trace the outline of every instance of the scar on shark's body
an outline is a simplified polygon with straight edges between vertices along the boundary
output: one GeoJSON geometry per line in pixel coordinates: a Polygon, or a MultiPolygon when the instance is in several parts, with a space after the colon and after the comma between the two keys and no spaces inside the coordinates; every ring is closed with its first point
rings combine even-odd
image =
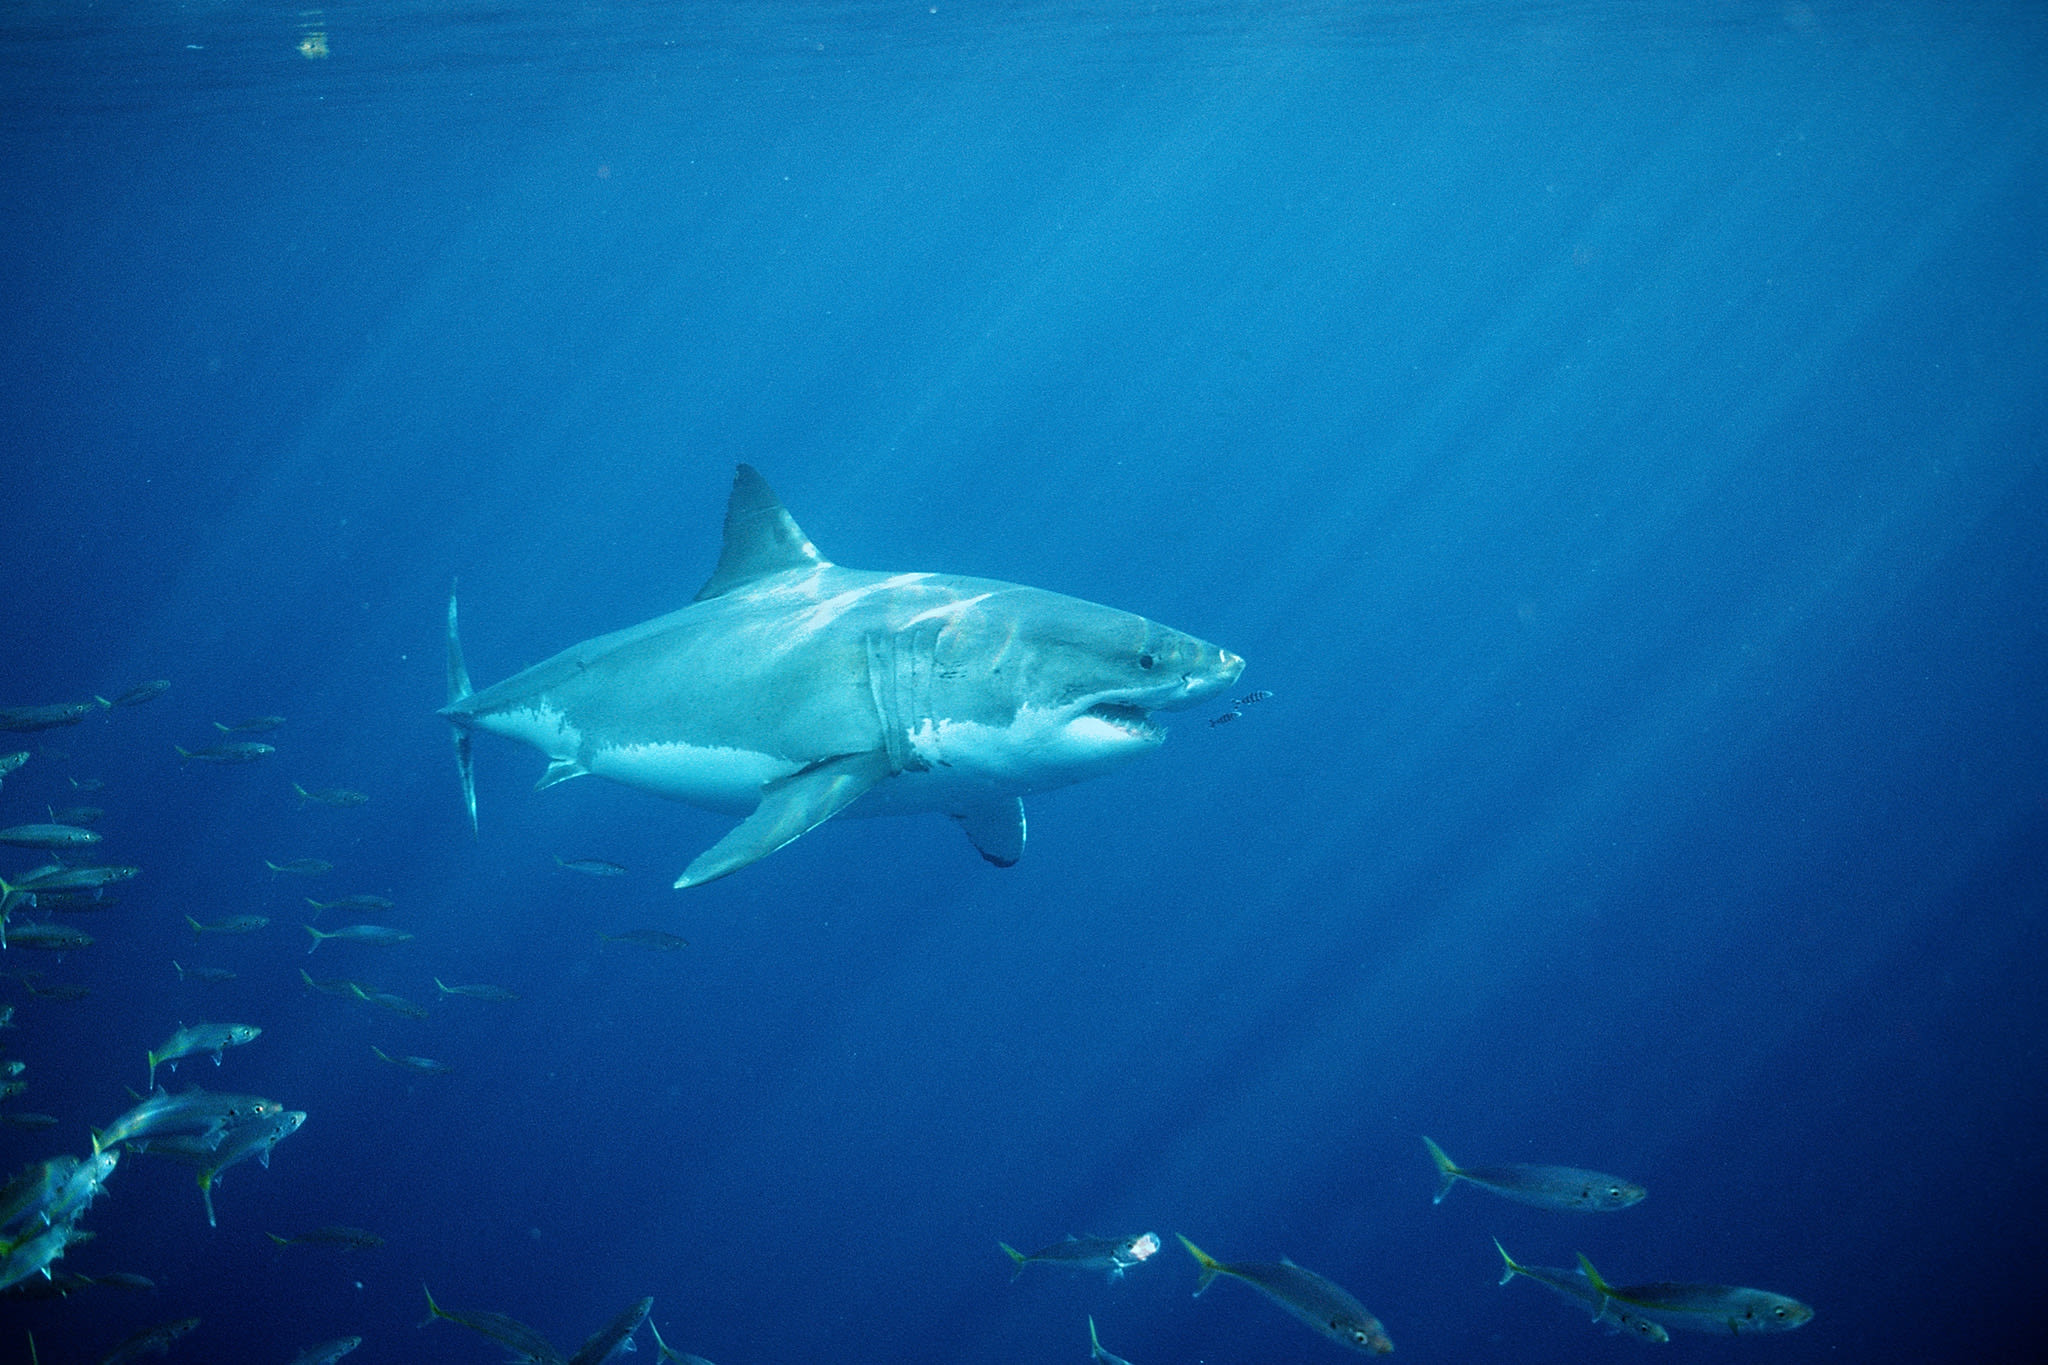
{"type": "Polygon", "coordinates": [[[549,759],[540,787],[588,774],[743,819],[681,873],[676,888],[703,884],[754,863],[833,816],[941,812],[957,820],[986,860],[1008,867],[1021,857],[1026,833],[1022,797],[1096,776],[1157,747],[1165,737],[1150,713],[1200,704],[1228,690],[1244,668],[1238,655],[1134,614],[1051,592],[999,581],[925,573],[880,573],[842,568],[824,559],[756,471],[742,463],[734,477],[718,566],[691,604],[664,616],[576,645],[489,688],[472,690],[459,641],[454,596],[449,599],[448,705],[467,809],[476,822],[471,742],[477,730],[527,743],[549,759]]]}

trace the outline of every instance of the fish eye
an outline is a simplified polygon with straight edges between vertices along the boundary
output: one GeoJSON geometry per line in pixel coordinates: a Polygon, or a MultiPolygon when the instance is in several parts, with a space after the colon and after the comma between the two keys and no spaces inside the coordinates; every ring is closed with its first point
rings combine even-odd
{"type": "Polygon", "coordinates": [[[1786,1310],[1781,1306],[1773,1308],[1773,1314],[1776,1318],[1783,1319],[1786,1315],[1786,1310]]]}
{"type": "Polygon", "coordinates": [[[1150,671],[1155,665],[1155,657],[1149,653],[1141,653],[1136,660],[1140,670],[1150,671]]]}

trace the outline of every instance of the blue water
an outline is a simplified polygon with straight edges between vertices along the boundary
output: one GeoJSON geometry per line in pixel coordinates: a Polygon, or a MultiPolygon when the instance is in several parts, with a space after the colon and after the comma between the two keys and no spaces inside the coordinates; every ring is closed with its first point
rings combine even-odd
{"type": "Polygon", "coordinates": [[[158,1288],[0,1303],[0,1361],[94,1362],[137,1327],[199,1315],[170,1360],[281,1362],[317,1339],[362,1334],[355,1361],[495,1361],[498,1347],[424,1315],[424,1299],[518,1316],[567,1349],[640,1294],[669,1343],[722,1364],[1087,1361],[1086,1316],[1134,1365],[1291,1365],[1346,1357],[1237,1283],[1197,1298],[1179,1232],[1226,1260],[1295,1259],[1354,1291],[1412,1361],[1993,1361],[2039,1329],[2048,817],[2048,249],[2048,20],[2026,3],[1058,3],[78,5],[31,0],[0,14],[1,706],[77,699],[167,677],[162,698],[0,744],[34,755],[0,790],[0,825],[38,819],[96,778],[105,856],[143,869],[61,960],[17,947],[0,964],[93,992],[63,1003],[0,980],[39,1132],[0,1127],[4,1166],[86,1150],[181,1020],[257,1023],[263,1038],[169,1079],[272,1096],[310,1116],[270,1162],[225,1173],[211,1230],[185,1168],[129,1153],[59,1271],[145,1273],[158,1288]],[[996,576],[1127,608],[1239,651],[1270,699],[1223,728],[1189,712],[1157,756],[1033,802],[1026,858],[996,871],[939,817],[833,822],[737,876],[684,894],[668,884],[730,821],[593,780],[535,794],[538,754],[479,737],[480,837],[470,837],[442,721],[444,594],[456,576],[478,683],[686,602],[710,570],[733,464],[758,465],[823,552],[846,565],[996,576]],[[1495,1236],[1525,1262],[1771,1288],[1815,1306],[1811,1325],[1770,1340],[1610,1338],[1537,1285],[1496,1286],[1495,1236]],[[1464,1161],[1572,1162],[1643,1182],[1639,1208],[1575,1218],[1460,1189],[1435,1207],[1425,1131],[1464,1161]],[[1010,1267],[996,1246],[1153,1229],[1168,1248],[1122,1281],[1010,1267]],[[411,944],[305,952],[303,895],[385,893],[411,944]],[[261,764],[181,768],[175,753],[250,713],[288,716],[261,764]],[[432,1004],[420,1023],[301,989],[301,966],[432,1004]],[[373,1229],[387,1244],[349,1255],[268,1240],[331,1222],[373,1229]],[[263,934],[194,942],[182,916],[269,915],[263,934]],[[434,976],[519,990],[511,1005],[435,998],[434,976]],[[364,790],[360,809],[298,808],[291,782],[364,790]],[[643,926],[689,938],[673,955],[598,941],[643,926]],[[456,1067],[421,1078],[379,1062],[372,1046],[456,1067]],[[264,869],[294,856],[337,864],[315,883],[264,869]],[[233,969],[229,984],[180,982],[171,961],[233,969]],[[561,871],[555,856],[621,862],[614,880],[561,871]]]}

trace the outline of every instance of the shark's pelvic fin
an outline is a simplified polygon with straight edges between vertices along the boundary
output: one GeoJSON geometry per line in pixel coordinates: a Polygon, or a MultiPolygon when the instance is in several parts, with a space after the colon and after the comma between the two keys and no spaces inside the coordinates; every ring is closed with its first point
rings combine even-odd
{"type": "Polygon", "coordinates": [[[886,750],[835,756],[765,786],[757,809],[711,848],[696,858],[673,885],[677,889],[700,885],[740,869],[765,857],[840,811],[893,773],[886,750]]]}
{"type": "Polygon", "coordinates": [[[700,602],[723,595],[754,580],[792,569],[829,566],[781,503],[764,479],[749,464],[738,465],[726,512],[722,553],[714,572],[693,600],[700,602]]]}
{"type": "MultiPolygon", "coordinates": [[[[452,582],[447,617],[448,643],[447,664],[448,704],[451,709],[469,698],[473,693],[459,638],[456,586],[452,582]]],[[[460,725],[455,725],[453,737],[465,804],[474,836],[478,831],[477,812],[473,771],[472,732],[460,725]]]]}
{"type": "Polygon", "coordinates": [[[1021,859],[1026,837],[1026,819],[1021,797],[994,799],[989,804],[969,810],[953,813],[953,818],[961,825],[976,849],[988,862],[1001,867],[1013,866],[1021,859]]]}
{"type": "Polygon", "coordinates": [[[544,790],[566,780],[589,774],[589,769],[576,759],[558,759],[550,762],[542,777],[536,782],[536,790],[544,790]]]}

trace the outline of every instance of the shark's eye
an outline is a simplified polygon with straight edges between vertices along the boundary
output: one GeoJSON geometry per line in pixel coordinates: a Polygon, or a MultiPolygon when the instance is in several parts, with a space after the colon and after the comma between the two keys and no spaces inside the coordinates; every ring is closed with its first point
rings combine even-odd
{"type": "Polygon", "coordinates": [[[1154,656],[1148,653],[1138,655],[1137,663],[1141,670],[1150,671],[1155,665],[1154,656]]]}

